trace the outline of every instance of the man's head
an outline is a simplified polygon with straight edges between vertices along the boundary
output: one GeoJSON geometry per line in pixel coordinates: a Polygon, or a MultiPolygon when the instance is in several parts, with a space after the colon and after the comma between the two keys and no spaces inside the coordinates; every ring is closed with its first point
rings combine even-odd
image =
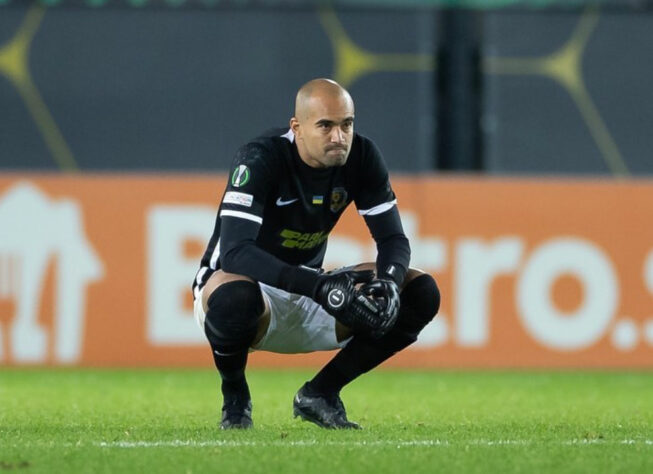
{"type": "Polygon", "coordinates": [[[320,168],[335,166],[341,166],[345,164],[351,148],[354,130],[354,106],[352,98],[347,91],[334,81],[327,79],[314,79],[303,85],[297,93],[295,107],[295,116],[290,119],[290,126],[293,131],[301,159],[311,167],[320,168]]]}

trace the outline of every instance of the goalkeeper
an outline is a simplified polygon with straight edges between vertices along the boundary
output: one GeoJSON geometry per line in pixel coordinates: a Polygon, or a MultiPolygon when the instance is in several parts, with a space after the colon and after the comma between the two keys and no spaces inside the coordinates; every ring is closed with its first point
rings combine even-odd
{"type": "Polygon", "coordinates": [[[295,114],[288,129],[272,131],[244,145],[235,155],[228,183],[219,208],[214,230],[193,283],[196,317],[208,339],[221,380],[223,400],[221,427],[225,429],[252,427],[252,403],[245,373],[248,352],[252,349],[292,354],[341,348],[334,358],[296,393],[293,403],[294,415],[325,428],[360,428],[348,418],[339,394],[342,387],[414,342],[422,329],[438,312],[440,297],[436,283],[430,275],[409,267],[410,249],[401,224],[395,198],[380,151],[370,139],[354,132],[354,103],[348,92],[332,80],[315,79],[302,86],[296,97],[295,114]],[[321,269],[328,236],[348,204],[353,201],[377,245],[377,261],[325,273],[321,269]]]}

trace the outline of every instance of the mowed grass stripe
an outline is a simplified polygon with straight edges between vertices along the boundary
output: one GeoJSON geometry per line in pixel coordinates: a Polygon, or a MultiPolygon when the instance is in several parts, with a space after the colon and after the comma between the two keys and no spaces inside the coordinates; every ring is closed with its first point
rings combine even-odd
{"type": "Polygon", "coordinates": [[[225,432],[218,428],[220,409],[217,374],[211,370],[35,370],[0,369],[0,467],[5,470],[22,469],[30,473],[191,473],[332,474],[336,472],[369,474],[454,472],[475,473],[649,473],[653,472],[653,374],[649,372],[477,372],[377,370],[368,374],[344,389],[342,395],[351,419],[362,423],[364,431],[325,431],[291,416],[293,393],[315,372],[304,370],[251,370],[249,377],[254,405],[254,430],[225,432]]]}

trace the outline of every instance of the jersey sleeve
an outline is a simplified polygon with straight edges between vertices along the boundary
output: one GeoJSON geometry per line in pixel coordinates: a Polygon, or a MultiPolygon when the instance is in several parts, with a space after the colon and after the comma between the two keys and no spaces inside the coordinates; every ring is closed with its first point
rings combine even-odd
{"type": "Polygon", "coordinates": [[[409,265],[411,252],[409,242],[404,233],[397,207],[395,205],[387,211],[376,215],[368,215],[364,216],[365,221],[376,243],[377,249],[377,256],[376,260],[377,274],[381,277],[393,279],[397,284],[401,285],[405,277],[409,265]]]}
{"type": "Polygon", "coordinates": [[[359,189],[355,197],[355,203],[359,214],[363,216],[371,216],[380,214],[387,211],[396,205],[396,197],[390,185],[389,176],[387,169],[380,151],[371,140],[364,139],[359,177],[359,189]]]}
{"type": "Polygon", "coordinates": [[[261,224],[263,219],[263,211],[266,199],[275,178],[269,162],[266,158],[268,152],[263,146],[256,144],[248,144],[238,150],[234,158],[227,185],[219,210],[219,217],[233,217],[247,220],[261,224]]]}

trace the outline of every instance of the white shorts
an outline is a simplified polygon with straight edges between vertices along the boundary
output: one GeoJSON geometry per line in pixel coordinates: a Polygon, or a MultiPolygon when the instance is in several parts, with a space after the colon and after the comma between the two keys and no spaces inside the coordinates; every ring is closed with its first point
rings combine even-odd
{"type": "MultiPolygon", "coordinates": [[[[270,322],[267,331],[260,341],[251,349],[280,353],[294,354],[338,349],[344,347],[350,339],[337,342],[335,327],[335,319],[311,298],[287,292],[283,290],[259,283],[263,296],[267,302],[270,309],[270,322]]],[[[201,305],[203,288],[194,302],[194,316],[200,327],[204,332],[205,313],[201,305]]]]}

